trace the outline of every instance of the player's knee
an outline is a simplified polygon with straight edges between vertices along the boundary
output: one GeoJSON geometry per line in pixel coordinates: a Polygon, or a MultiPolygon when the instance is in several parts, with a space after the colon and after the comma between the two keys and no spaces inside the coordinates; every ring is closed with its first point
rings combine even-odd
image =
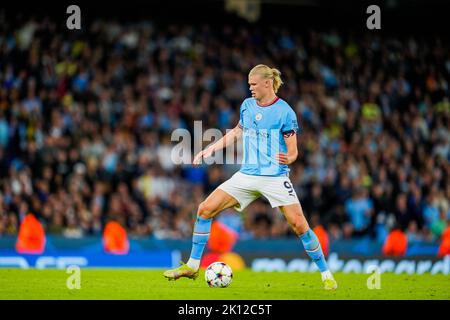
{"type": "Polygon", "coordinates": [[[209,219],[214,217],[215,213],[215,211],[213,207],[206,202],[203,202],[199,204],[197,215],[205,219],[209,219]]]}
{"type": "Polygon", "coordinates": [[[299,219],[300,220],[293,221],[291,225],[293,230],[296,234],[300,236],[301,235],[308,231],[309,227],[308,225],[304,223],[299,219]]]}

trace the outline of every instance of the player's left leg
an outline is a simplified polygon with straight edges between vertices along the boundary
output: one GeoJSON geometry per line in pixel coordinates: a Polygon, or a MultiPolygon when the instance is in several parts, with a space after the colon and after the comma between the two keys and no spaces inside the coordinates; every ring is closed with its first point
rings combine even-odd
{"type": "Polygon", "coordinates": [[[332,290],[337,288],[337,284],[332,275],[329,269],[319,241],[316,235],[310,227],[303,213],[300,203],[295,203],[293,204],[285,205],[279,207],[294,231],[299,237],[309,257],[312,259],[319,269],[322,275],[322,280],[324,284],[324,288],[328,290],[332,290]]]}

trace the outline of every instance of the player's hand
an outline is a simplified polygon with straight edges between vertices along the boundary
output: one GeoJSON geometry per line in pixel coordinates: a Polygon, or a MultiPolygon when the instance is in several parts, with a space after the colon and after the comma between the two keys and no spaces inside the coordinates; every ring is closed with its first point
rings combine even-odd
{"type": "Polygon", "coordinates": [[[275,153],[275,158],[280,164],[284,164],[288,165],[294,161],[296,159],[292,159],[287,155],[289,154],[283,153],[277,153],[276,155],[275,153]]]}
{"type": "Polygon", "coordinates": [[[204,150],[203,150],[196,155],[193,160],[193,164],[196,165],[197,165],[201,164],[202,158],[206,158],[211,156],[214,151],[212,148],[208,148],[204,150]]]}

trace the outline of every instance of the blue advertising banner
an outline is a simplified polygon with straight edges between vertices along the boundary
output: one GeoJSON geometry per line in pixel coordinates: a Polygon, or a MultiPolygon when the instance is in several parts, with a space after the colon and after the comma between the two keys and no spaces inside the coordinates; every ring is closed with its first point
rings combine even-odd
{"type": "Polygon", "coordinates": [[[102,268],[170,268],[177,265],[181,259],[181,255],[180,251],[167,248],[154,248],[150,249],[142,248],[138,242],[130,241],[130,251],[126,254],[113,254],[105,252],[100,239],[94,242],[65,239],[65,242],[60,240],[54,242],[52,238],[48,239],[45,251],[41,254],[22,254],[17,252],[11,244],[6,247],[0,248],[0,267],[4,267],[35,268],[39,269],[54,268],[63,269],[70,265],[77,265],[81,267],[102,268]]]}
{"type": "Polygon", "coordinates": [[[166,251],[134,252],[124,255],[117,255],[100,252],[96,253],[90,252],[83,252],[83,250],[54,252],[54,254],[45,253],[41,255],[27,254],[19,254],[14,250],[0,250],[0,267],[4,267],[35,268],[40,269],[53,268],[64,269],[71,265],[77,265],[81,267],[104,268],[169,268],[176,265],[180,259],[180,253],[176,251],[166,251]]]}

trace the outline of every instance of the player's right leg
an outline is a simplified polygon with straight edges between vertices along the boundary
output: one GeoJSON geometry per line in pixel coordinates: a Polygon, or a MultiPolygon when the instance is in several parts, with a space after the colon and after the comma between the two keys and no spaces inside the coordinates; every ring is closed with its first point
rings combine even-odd
{"type": "Polygon", "coordinates": [[[198,277],[198,272],[200,265],[200,261],[205,247],[208,241],[209,237],[212,220],[217,214],[226,209],[237,205],[238,201],[232,196],[221,189],[217,188],[198,206],[197,217],[194,227],[192,242],[192,248],[190,258],[187,264],[181,262],[181,266],[177,268],[165,271],[163,275],[170,280],[175,280],[181,277],[185,277],[195,279],[198,277]]]}

